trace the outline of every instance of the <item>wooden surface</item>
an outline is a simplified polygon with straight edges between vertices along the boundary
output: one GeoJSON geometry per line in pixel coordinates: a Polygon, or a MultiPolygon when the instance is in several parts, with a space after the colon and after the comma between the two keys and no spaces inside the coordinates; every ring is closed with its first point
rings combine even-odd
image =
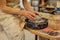
{"type": "MultiPolygon", "coordinates": [[[[42,30],[33,30],[27,27],[26,26],[26,30],[27,30],[34,34],[42,37],[47,38],[51,40],[60,40],[60,34],[58,35],[59,36],[51,36],[47,34],[42,32],[42,30]]],[[[60,33],[60,32],[60,30],[53,30],[59,32],[60,33]]]]}

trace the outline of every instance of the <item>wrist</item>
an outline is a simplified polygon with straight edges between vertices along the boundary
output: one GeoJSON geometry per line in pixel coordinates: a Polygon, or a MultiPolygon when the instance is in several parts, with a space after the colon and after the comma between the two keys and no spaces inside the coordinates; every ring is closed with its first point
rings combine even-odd
{"type": "Polygon", "coordinates": [[[21,16],[25,15],[23,14],[25,10],[21,10],[18,12],[20,16],[21,16]]]}
{"type": "Polygon", "coordinates": [[[15,13],[18,13],[16,14],[22,16],[23,14],[23,12],[22,14],[23,10],[17,9],[15,13]]]}

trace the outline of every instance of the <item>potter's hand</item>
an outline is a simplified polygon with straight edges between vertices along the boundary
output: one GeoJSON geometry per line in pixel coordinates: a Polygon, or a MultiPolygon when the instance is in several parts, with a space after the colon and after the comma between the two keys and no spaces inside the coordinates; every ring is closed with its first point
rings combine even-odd
{"type": "Polygon", "coordinates": [[[35,15],[39,15],[40,13],[36,11],[32,10],[28,10],[34,13],[35,15]]]}
{"type": "Polygon", "coordinates": [[[40,12],[36,12],[35,10],[35,14],[41,17],[42,17],[42,14],[40,12]]]}
{"type": "Polygon", "coordinates": [[[30,11],[22,10],[20,11],[20,15],[21,15],[31,20],[34,20],[35,13],[30,11]]]}

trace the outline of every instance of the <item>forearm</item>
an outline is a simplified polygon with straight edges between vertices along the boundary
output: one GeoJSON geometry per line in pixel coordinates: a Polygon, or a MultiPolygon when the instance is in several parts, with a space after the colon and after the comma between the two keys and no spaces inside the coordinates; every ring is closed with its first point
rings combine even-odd
{"type": "Polygon", "coordinates": [[[33,11],[33,9],[32,9],[30,4],[29,4],[27,0],[22,0],[23,2],[24,7],[26,10],[33,11]]]}
{"type": "Polygon", "coordinates": [[[19,13],[18,12],[22,11],[20,9],[16,9],[6,6],[2,7],[1,6],[2,11],[3,11],[7,13],[14,14],[18,15],[19,13]]]}

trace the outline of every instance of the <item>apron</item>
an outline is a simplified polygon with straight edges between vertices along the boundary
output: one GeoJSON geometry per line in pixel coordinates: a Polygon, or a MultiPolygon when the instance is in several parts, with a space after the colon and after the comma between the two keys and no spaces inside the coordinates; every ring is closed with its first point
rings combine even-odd
{"type": "MultiPolygon", "coordinates": [[[[7,13],[3,12],[0,8],[0,33],[1,37],[0,35],[0,40],[23,40],[23,35],[24,35],[23,31],[24,23],[25,25],[24,19],[23,19],[19,16],[20,17],[7,13]]],[[[7,6],[9,6],[13,8],[19,8],[19,3],[18,5],[19,1],[15,0],[7,0],[7,6]]]]}

